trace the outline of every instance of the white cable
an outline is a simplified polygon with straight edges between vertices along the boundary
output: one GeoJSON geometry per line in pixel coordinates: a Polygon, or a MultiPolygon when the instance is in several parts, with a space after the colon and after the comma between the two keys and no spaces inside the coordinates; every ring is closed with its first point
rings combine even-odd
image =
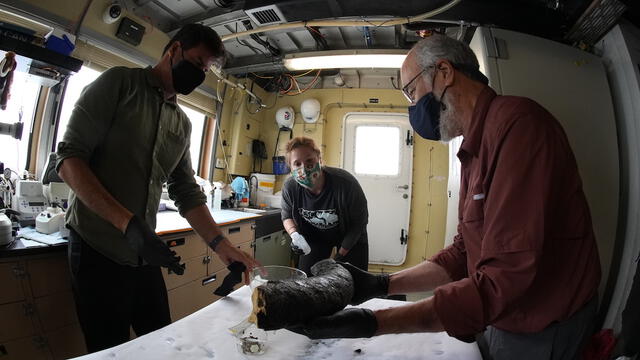
{"type": "MultiPolygon", "coordinates": [[[[225,164],[225,168],[224,170],[226,171],[227,179],[231,185],[232,180],[231,176],[229,173],[229,166],[224,146],[224,141],[220,141],[220,145],[223,156],[223,160],[225,164]]],[[[220,125],[220,119],[216,119],[216,125],[218,133],[219,138],[222,140],[222,133],[220,125]]]]}
{"type": "Polygon", "coordinates": [[[453,0],[443,6],[432,11],[412,17],[393,18],[383,21],[371,21],[364,19],[357,21],[324,20],[308,21],[301,21],[260,27],[250,30],[228,34],[221,37],[223,42],[232,39],[257,33],[263,33],[276,30],[289,29],[303,27],[320,27],[371,26],[379,27],[384,26],[392,26],[405,24],[424,20],[446,11],[463,0],[453,0]]]}

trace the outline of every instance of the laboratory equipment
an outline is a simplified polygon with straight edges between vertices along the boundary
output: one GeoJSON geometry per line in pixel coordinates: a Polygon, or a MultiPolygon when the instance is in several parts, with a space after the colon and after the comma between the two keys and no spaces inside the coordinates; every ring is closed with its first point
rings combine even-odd
{"type": "Polygon", "coordinates": [[[263,204],[268,205],[266,195],[272,195],[274,190],[276,180],[275,175],[271,174],[252,173],[250,176],[250,203],[255,206],[259,207],[263,204]]]}
{"type": "Polygon", "coordinates": [[[18,122],[11,124],[0,122],[0,134],[4,135],[8,135],[16,139],[20,140],[22,136],[23,129],[23,125],[25,125],[21,122],[18,122]]]}
{"type": "Polygon", "coordinates": [[[46,210],[48,203],[43,193],[43,189],[42,185],[39,181],[31,180],[24,180],[18,179],[16,182],[15,192],[12,199],[12,209],[19,212],[18,219],[22,226],[35,224],[35,218],[42,212],[46,210]]]}
{"type": "Polygon", "coordinates": [[[14,237],[13,234],[12,223],[10,219],[4,214],[0,212],[0,246],[5,246],[13,242],[14,237]]]}
{"type": "Polygon", "coordinates": [[[49,204],[56,204],[64,210],[68,209],[68,203],[69,195],[71,190],[70,187],[63,182],[51,182],[47,185],[43,185],[43,193],[47,199],[49,204]]]}
{"type": "Polygon", "coordinates": [[[61,208],[57,207],[48,207],[45,211],[41,212],[36,218],[35,223],[36,227],[36,231],[43,234],[51,234],[59,231],[64,225],[65,212],[61,208]]]}

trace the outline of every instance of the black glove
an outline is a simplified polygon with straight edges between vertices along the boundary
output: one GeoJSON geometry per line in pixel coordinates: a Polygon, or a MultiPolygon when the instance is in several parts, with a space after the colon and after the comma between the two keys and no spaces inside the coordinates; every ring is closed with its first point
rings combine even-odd
{"type": "Polygon", "coordinates": [[[133,216],[130,221],[124,234],[130,245],[148,264],[155,266],[160,266],[165,267],[177,274],[181,276],[184,272],[185,265],[179,263],[180,259],[156,233],[141,219],[137,216],[133,216]]]}
{"type": "Polygon", "coordinates": [[[373,274],[360,269],[349,263],[338,262],[350,272],[353,278],[354,286],[354,293],[350,303],[352,305],[356,305],[375,297],[384,296],[388,295],[389,279],[389,274],[373,274]]]}
{"type": "Polygon", "coordinates": [[[348,338],[368,338],[373,336],[376,332],[378,327],[377,320],[372,310],[361,308],[349,308],[328,316],[318,317],[303,325],[288,327],[287,329],[313,339],[348,338]]]}
{"type": "Polygon", "coordinates": [[[222,284],[214,291],[214,294],[220,296],[226,296],[233,291],[234,286],[242,281],[242,275],[246,269],[246,267],[242,262],[234,261],[226,267],[230,271],[224,279],[222,284]]]}

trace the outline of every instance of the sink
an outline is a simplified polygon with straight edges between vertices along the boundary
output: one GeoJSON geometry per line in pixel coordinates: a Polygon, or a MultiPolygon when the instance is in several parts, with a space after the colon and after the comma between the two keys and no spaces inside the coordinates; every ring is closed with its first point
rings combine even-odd
{"type": "Polygon", "coordinates": [[[245,208],[240,208],[235,210],[238,210],[246,212],[258,214],[262,214],[267,212],[267,210],[263,209],[245,208]]]}

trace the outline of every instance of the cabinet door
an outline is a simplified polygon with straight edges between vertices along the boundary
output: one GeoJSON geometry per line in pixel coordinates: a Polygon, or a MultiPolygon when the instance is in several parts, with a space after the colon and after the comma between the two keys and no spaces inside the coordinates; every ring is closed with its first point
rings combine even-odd
{"type": "Polygon", "coordinates": [[[36,312],[40,320],[45,332],[51,331],[78,322],[73,296],[71,291],[62,292],[38,298],[35,299],[36,312]]]}
{"type": "Polygon", "coordinates": [[[212,275],[217,272],[221,270],[226,268],[227,265],[225,264],[224,263],[221,259],[213,250],[209,250],[208,253],[208,261],[209,259],[207,275],[212,275]]]}
{"type": "Polygon", "coordinates": [[[46,340],[40,336],[36,336],[34,337],[28,337],[2,343],[0,343],[0,358],[3,360],[49,360],[53,358],[47,346],[46,340]]]}
{"type": "Polygon", "coordinates": [[[25,302],[18,302],[16,303],[12,303],[0,305],[0,323],[3,324],[0,328],[0,343],[11,340],[22,338],[33,335],[35,331],[33,322],[34,308],[32,304],[25,302]]]}
{"type": "Polygon", "coordinates": [[[24,292],[22,286],[22,278],[24,278],[26,273],[22,263],[14,262],[10,262],[8,263],[0,263],[0,283],[2,287],[2,291],[0,291],[0,304],[24,300],[24,292]]]}
{"type": "Polygon", "coordinates": [[[254,243],[253,241],[249,241],[244,243],[242,243],[235,246],[242,251],[246,252],[248,254],[252,257],[254,257],[254,243]]]}
{"type": "Polygon", "coordinates": [[[255,252],[255,258],[263,265],[274,265],[291,266],[291,261],[290,238],[286,233],[286,231],[281,231],[256,239],[254,248],[255,252]]]}
{"type": "Polygon", "coordinates": [[[227,225],[222,228],[224,235],[228,237],[232,244],[237,245],[246,242],[254,240],[254,222],[245,221],[245,222],[236,223],[236,224],[227,225]]]}
{"type": "Polygon", "coordinates": [[[210,259],[205,255],[200,255],[199,257],[195,257],[187,260],[181,260],[186,264],[185,270],[183,275],[177,275],[165,268],[162,268],[162,272],[164,277],[166,286],[168,290],[173,289],[182,285],[186,284],[199,278],[205,277],[207,274],[207,266],[210,259]]]}
{"type": "Polygon", "coordinates": [[[39,297],[59,292],[71,290],[71,282],[67,258],[63,255],[44,259],[31,260],[27,262],[27,272],[30,278],[31,287],[34,297],[39,297]]]}
{"type": "Polygon", "coordinates": [[[79,356],[86,354],[87,352],[82,331],[78,324],[72,324],[74,325],[67,326],[46,334],[47,341],[55,360],[61,360],[79,356]]]}
{"type": "Polygon", "coordinates": [[[204,256],[208,248],[204,241],[197,235],[193,233],[189,233],[182,236],[163,236],[162,238],[173,251],[184,260],[190,259],[197,257],[204,256]]]}

